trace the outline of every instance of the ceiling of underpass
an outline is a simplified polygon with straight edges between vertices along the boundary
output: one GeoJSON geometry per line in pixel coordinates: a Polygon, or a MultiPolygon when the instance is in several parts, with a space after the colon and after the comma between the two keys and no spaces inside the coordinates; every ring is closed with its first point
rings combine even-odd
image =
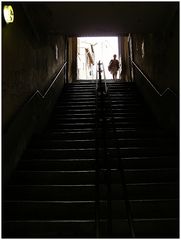
{"type": "Polygon", "coordinates": [[[93,35],[105,36],[124,35],[128,33],[136,33],[161,31],[161,29],[166,28],[170,20],[173,16],[178,8],[180,2],[24,2],[23,5],[26,10],[31,17],[33,22],[36,26],[37,30],[47,32],[45,33],[60,34],[65,34],[71,36],[95,36],[93,35]]]}

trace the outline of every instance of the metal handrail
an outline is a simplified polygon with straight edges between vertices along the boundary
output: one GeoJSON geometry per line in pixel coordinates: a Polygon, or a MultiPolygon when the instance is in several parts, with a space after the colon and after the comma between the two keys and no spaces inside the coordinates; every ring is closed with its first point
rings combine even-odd
{"type": "Polygon", "coordinates": [[[102,77],[101,76],[102,71],[104,75],[103,81],[104,79],[105,91],[104,91],[106,94],[108,89],[106,79],[105,70],[103,62],[99,61],[97,64],[96,73],[96,91],[98,88],[98,83],[101,84],[102,77]],[[101,71],[100,65],[102,65],[102,69],[101,71]]]}
{"type": "Polygon", "coordinates": [[[131,61],[132,63],[142,75],[147,81],[155,91],[160,97],[164,96],[166,93],[167,92],[169,91],[170,92],[176,97],[177,97],[177,95],[172,89],[168,88],[166,88],[161,94],[154,85],[146,76],[142,71],[132,59],[131,61]]]}
{"type": "MultiPolygon", "coordinates": [[[[96,71],[96,90],[95,88],[96,94],[96,220],[96,237],[100,237],[100,225],[100,195],[100,191],[99,187],[100,181],[100,158],[105,160],[104,161],[107,171],[107,177],[111,178],[110,177],[110,170],[108,166],[107,154],[107,150],[105,132],[104,130],[105,126],[104,126],[106,122],[103,110],[103,105],[105,101],[104,99],[107,93],[107,88],[106,81],[104,81],[105,85],[105,89],[103,86],[101,73],[105,71],[103,66],[101,70],[101,66],[104,64],[99,61],[97,64],[96,71]],[[100,146],[99,136],[100,138],[100,135],[103,140],[103,141],[100,146]],[[103,143],[104,152],[100,151],[101,148],[103,143]]],[[[111,203],[110,196],[111,198],[110,189],[111,189],[110,185],[110,181],[107,182],[108,188],[108,194],[107,198],[108,204],[108,210],[107,214],[108,224],[108,231],[110,235],[112,232],[112,223],[111,212],[112,214],[111,207],[111,203]]],[[[105,72],[104,75],[105,77],[105,72]]]]}
{"type": "Polygon", "coordinates": [[[39,95],[43,98],[45,98],[48,93],[55,82],[59,76],[61,72],[62,72],[65,67],[67,63],[67,61],[65,62],[64,63],[61,67],[57,74],[56,75],[54,79],[51,83],[47,89],[44,94],[39,90],[36,90],[34,94],[29,98],[28,102],[30,102],[34,97],[34,96],[38,94],[39,95]]]}
{"type": "MultiPolygon", "coordinates": [[[[132,237],[135,237],[132,214],[131,211],[131,207],[129,202],[124,173],[121,155],[116,128],[115,126],[115,122],[112,110],[112,103],[109,92],[109,88],[107,87],[106,78],[104,82],[105,84],[105,91],[100,91],[100,95],[99,93],[99,85],[97,85],[97,78],[96,80],[96,112],[98,112],[97,105],[98,97],[100,97],[101,102],[102,100],[102,105],[106,103],[106,108],[109,113],[110,113],[111,117],[112,126],[114,137],[116,141],[116,151],[118,152],[119,164],[118,168],[120,172],[122,185],[123,185],[123,189],[125,197],[125,203],[127,212],[128,222],[129,224],[132,237]]],[[[110,185],[109,178],[107,182],[108,186],[108,199],[107,197],[108,205],[108,231],[110,235],[112,232],[112,215],[111,217],[112,211],[112,205],[110,197],[111,195],[111,187],[110,185]]],[[[107,170],[108,178],[110,177],[110,167],[108,157],[106,152],[105,151],[104,154],[105,166],[107,170]]],[[[107,149],[106,137],[104,135],[103,139],[104,143],[104,150],[106,151],[107,149]]],[[[107,121],[104,114],[102,115],[104,115],[102,120],[104,120],[103,123],[105,126],[103,127],[106,127],[107,121]]],[[[101,78],[99,82],[101,86],[101,78]]],[[[101,133],[104,134],[104,131],[101,133]]],[[[100,77],[100,73],[99,71],[99,75],[100,77]]],[[[99,171],[99,169],[96,170],[99,171]]],[[[96,128],[97,130],[97,125],[96,128]]],[[[98,148],[97,151],[98,153],[98,148]]]]}
{"type": "Polygon", "coordinates": [[[96,63],[96,91],[97,93],[98,85],[98,79],[99,81],[98,72],[99,72],[98,67],[98,63],[96,63]]]}
{"type": "Polygon", "coordinates": [[[108,90],[107,84],[105,70],[103,62],[102,64],[104,76],[104,79],[105,89],[106,94],[108,90]]]}

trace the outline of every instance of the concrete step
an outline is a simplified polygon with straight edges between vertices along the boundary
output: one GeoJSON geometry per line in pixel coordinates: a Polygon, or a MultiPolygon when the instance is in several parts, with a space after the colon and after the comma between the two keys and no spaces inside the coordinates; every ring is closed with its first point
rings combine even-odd
{"type": "MultiPolygon", "coordinates": [[[[27,149],[25,155],[27,159],[40,157],[47,158],[77,158],[95,158],[96,150],[96,148],[92,148],[88,147],[90,148],[65,148],[67,149],[61,148],[48,148],[50,149],[45,148],[41,148],[37,149],[35,148],[27,149]]],[[[142,157],[157,156],[162,155],[169,156],[173,155],[175,151],[172,148],[162,149],[159,147],[154,147],[150,146],[152,147],[130,147],[108,148],[107,151],[107,156],[116,158],[117,157],[134,157],[138,156],[142,157]]],[[[103,148],[102,151],[100,148],[100,152],[104,152],[103,148]]]]}
{"type": "MultiPolygon", "coordinates": [[[[146,147],[150,146],[155,147],[157,146],[164,147],[166,146],[171,148],[175,148],[175,142],[171,139],[164,139],[162,138],[158,139],[150,138],[143,138],[145,139],[139,138],[129,138],[127,139],[123,138],[113,139],[107,138],[109,139],[105,139],[106,143],[106,144],[109,148],[112,147],[118,146],[123,147],[133,146],[137,147],[141,147],[145,146],[146,147]]],[[[95,147],[96,145],[96,139],[71,139],[67,140],[63,138],[61,139],[38,139],[31,143],[31,147],[38,148],[46,148],[44,147],[51,148],[75,148],[73,147],[82,148],[86,148],[95,147]]],[[[104,145],[100,141],[99,146],[104,145]]]]}
{"type": "MultiPolygon", "coordinates": [[[[20,185],[9,185],[6,191],[5,198],[7,200],[13,200],[44,201],[94,201],[95,199],[95,186],[94,184],[72,185],[56,185],[58,184],[52,185],[22,185],[23,183],[20,185]]],[[[101,193],[105,195],[105,190],[101,193]]]]}
{"type": "Polygon", "coordinates": [[[62,139],[77,140],[81,140],[85,139],[86,140],[95,139],[96,133],[95,134],[95,129],[87,129],[83,128],[85,129],[76,129],[76,131],[72,129],[68,129],[54,130],[48,131],[42,136],[48,140],[53,139],[51,140],[62,139]]]}
{"type": "Polygon", "coordinates": [[[158,168],[177,168],[178,170],[178,157],[176,156],[170,156],[165,155],[161,156],[154,156],[142,157],[144,156],[136,157],[128,157],[122,158],[122,162],[125,169],[140,169],[144,168],[148,169],[153,168],[151,169],[158,168]]]}
{"type": "Polygon", "coordinates": [[[131,200],[130,202],[132,214],[134,219],[145,219],[172,218],[178,218],[179,214],[179,203],[178,199],[147,199],[145,200],[131,200]]]}
{"type": "MultiPolygon", "coordinates": [[[[87,220],[95,218],[95,209],[96,205],[95,201],[21,201],[15,200],[17,201],[6,201],[4,204],[4,210],[5,220],[45,220],[53,220],[51,219],[58,220],[87,220]]],[[[127,219],[127,214],[124,200],[112,200],[111,203],[111,214],[114,218],[123,219],[127,219]]],[[[103,219],[107,219],[107,215],[108,207],[107,201],[100,200],[99,204],[100,218],[103,219]]]]}
{"type": "MultiPolygon", "coordinates": [[[[9,185],[5,197],[6,200],[34,200],[38,201],[39,200],[45,201],[59,200],[63,201],[66,200],[73,201],[77,200],[86,201],[95,200],[95,184],[85,184],[83,185],[9,185]]],[[[179,189],[177,184],[173,183],[136,183],[134,184],[127,184],[128,199],[133,200],[158,199],[174,199],[178,198],[179,189]]],[[[111,184],[111,200],[124,200],[125,196],[124,195],[123,186],[120,184],[111,184]]],[[[107,199],[107,186],[103,184],[99,184],[100,192],[100,199],[107,199]]]]}
{"type": "Polygon", "coordinates": [[[178,231],[179,233],[179,230],[178,219],[174,218],[162,218],[158,219],[136,219],[134,220],[134,224],[135,234],[137,238],[147,238],[148,236],[151,238],[178,238],[179,236],[178,231]]]}
{"type": "Polygon", "coordinates": [[[3,234],[5,237],[12,238],[12,237],[19,238],[74,238],[75,236],[79,238],[84,238],[88,237],[92,238],[96,236],[95,229],[95,221],[96,220],[93,219],[89,220],[36,220],[13,220],[5,221],[3,225],[3,234]]]}
{"type": "Polygon", "coordinates": [[[155,199],[174,199],[178,198],[179,188],[178,189],[178,184],[170,182],[171,183],[143,183],[127,184],[127,188],[128,196],[130,200],[136,200],[155,199]]]}
{"type": "Polygon", "coordinates": [[[94,170],[96,166],[96,160],[94,159],[51,159],[41,159],[43,158],[33,159],[34,158],[27,160],[28,159],[23,159],[18,166],[18,170],[28,170],[33,171],[37,170],[46,171],[56,171],[76,170],[94,170]]]}
{"type": "MultiPolygon", "coordinates": [[[[65,185],[82,184],[92,184],[96,183],[96,170],[72,170],[46,171],[42,171],[35,170],[37,171],[27,170],[18,170],[12,178],[10,183],[15,184],[21,184],[23,181],[23,184],[31,184],[29,185],[35,184],[40,185],[61,184],[65,185]]],[[[126,183],[151,183],[176,182],[178,178],[178,169],[168,169],[128,169],[124,170],[124,177],[126,183]]],[[[99,169],[99,183],[107,183],[108,177],[111,183],[122,183],[122,176],[121,178],[122,172],[117,169],[112,169],[109,171],[103,169],[99,169]]]]}
{"type": "Polygon", "coordinates": [[[39,139],[31,144],[32,147],[37,148],[70,148],[88,148],[92,147],[91,148],[95,147],[96,141],[95,139],[91,139],[85,140],[87,139],[77,140],[63,140],[65,139],[55,140],[39,139]]]}
{"type": "Polygon", "coordinates": [[[65,185],[90,184],[94,184],[95,182],[95,170],[71,170],[61,171],[63,170],[55,171],[49,171],[51,170],[43,171],[21,170],[16,172],[16,173],[12,178],[10,183],[15,184],[19,184],[24,183],[22,184],[39,185],[47,185],[60,184],[65,185]]]}

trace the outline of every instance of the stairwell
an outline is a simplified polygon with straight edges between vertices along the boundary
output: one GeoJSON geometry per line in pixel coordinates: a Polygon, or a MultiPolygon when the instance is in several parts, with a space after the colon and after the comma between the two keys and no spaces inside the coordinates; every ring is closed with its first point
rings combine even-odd
{"type": "Polygon", "coordinates": [[[73,83],[66,86],[55,107],[49,124],[40,137],[33,138],[17,167],[3,193],[3,237],[10,238],[33,238],[65,238],[80,238],[111,237],[128,238],[135,237],[140,238],[170,237],[175,238],[179,236],[179,218],[178,157],[178,142],[174,137],[170,136],[158,127],[143,101],[134,83],[108,82],[108,94],[96,95],[95,84],[86,81],[79,83],[73,83]]]}

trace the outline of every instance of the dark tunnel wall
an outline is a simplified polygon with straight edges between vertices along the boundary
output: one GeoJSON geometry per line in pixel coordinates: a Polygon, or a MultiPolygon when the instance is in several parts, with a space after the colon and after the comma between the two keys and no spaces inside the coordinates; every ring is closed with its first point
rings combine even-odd
{"type": "Polygon", "coordinates": [[[2,83],[3,91],[3,111],[2,118],[3,127],[7,127],[16,113],[21,107],[30,97],[36,90],[44,92],[50,83],[54,74],[64,62],[65,40],[63,36],[49,36],[45,38],[41,33],[37,32],[32,20],[26,13],[21,3],[12,4],[15,14],[15,21],[11,24],[4,24],[2,31],[2,46],[3,60],[2,58],[3,66],[2,77],[3,85],[2,83]]]}
{"type": "Polygon", "coordinates": [[[154,84],[160,91],[164,91],[168,87],[172,88],[176,92],[178,93],[178,65],[179,53],[178,22],[172,24],[171,29],[166,32],[152,33],[143,35],[133,35],[134,56],[134,60],[147,75],[149,79],[151,79],[154,84]],[[144,50],[142,49],[143,45],[144,50]],[[144,56],[143,55],[143,51],[144,51],[144,56]]]}
{"type": "Polygon", "coordinates": [[[157,94],[147,83],[141,76],[138,71],[134,68],[135,72],[135,76],[138,84],[146,100],[149,104],[153,112],[162,126],[166,128],[171,131],[178,131],[178,124],[179,116],[178,112],[179,98],[178,94],[179,92],[179,30],[178,11],[173,17],[169,24],[165,29],[161,29],[160,32],[153,33],[147,34],[133,34],[132,37],[133,53],[133,57],[134,61],[146,76],[153,84],[162,96],[162,97],[157,94]],[[163,92],[168,88],[176,94],[174,95],[169,91],[163,92]]]}
{"type": "Polygon", "coordinates": [[[3,96],[2,111],[3,139],[3,161],[2,165],[3,185],[7,182],[10,175],[19,160],[31,138],[31,136],[35,133],[41,132],[47,121],[56,100],[64,84],[64,71],[60,74],[52,88],[44,98],[34,93],[39,90],[43,95],[66,60],[66,40],[64,36],[52,35],[45,36],[42,32],[36,31],[36,28],[31,17],[21,3],[12,4],[15,14],[15,19],[14,23],[8,25],[3,23],[2,36],[2,60],[3,64],[2,85],[2,98],[3,96]],[[33,95],[35,96],[29,102],[29,100],[33,95]]]}

